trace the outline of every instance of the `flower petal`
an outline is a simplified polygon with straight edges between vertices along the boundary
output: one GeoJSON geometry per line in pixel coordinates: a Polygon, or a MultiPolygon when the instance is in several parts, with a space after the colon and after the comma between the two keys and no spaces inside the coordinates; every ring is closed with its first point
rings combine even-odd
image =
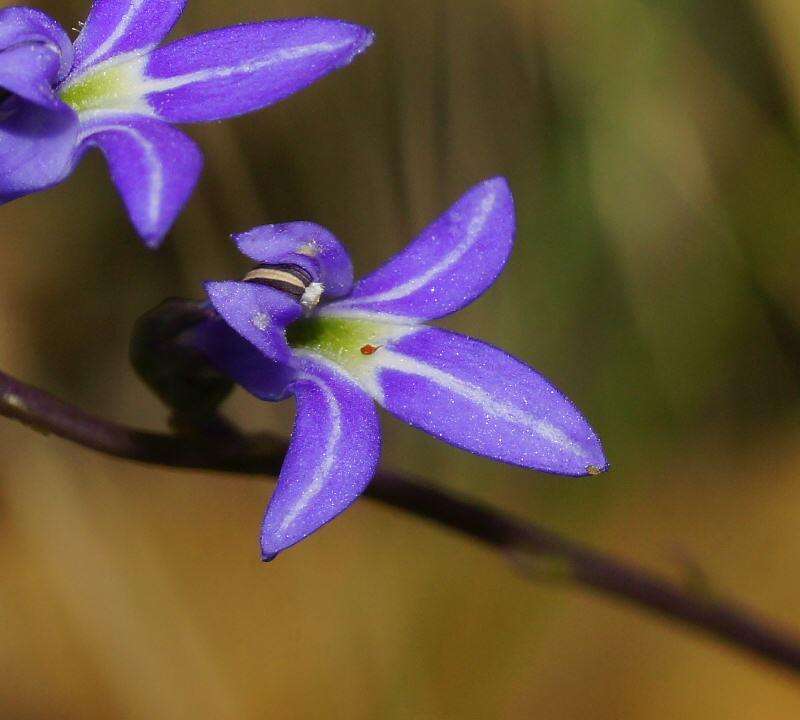
{"type": "Polygon", "coordinates": [[[63,78],[69,71],[73,62],[73,46],[68,36],[57,22],[41,11],[23,7],[11,7],[0,10],[0,51],[6,50],[18,45],[32,43],[50,44],[56,51],[59,57],[59,68],[52,78],[54,82],[63,78]]]}
{"type": "Polygon", "coordinates": [[[372,368],[362,365],[358,372],[360,382],[385,408],[406,422],[463,449],[498,460],[547,472],[575,476],[583,476],[607,469],[608,464],[598,437],[575,406],[545,378],[531,368],[497,348],[458,334],[434,328],[422,328],[382,347],[371,356],[372,368]]]}
{"type": "Polygon", "coordinates": [[[261,536],[262,554],[265,560],[271,560],[279,553],[303,539],[340,514],[358,498],[373,477],[380,455],[380,427],[377,411],[372,401],[357,385],[329,365],[307,355],[301,362],[301,369],[296,386],[297,414],[290,444],[276,488],[266,513],[261,536]]]}
{"type": "Polygon", "coordinates": [[[187,0],[95,0],[88,18],[75,44],[75,65],[73,74],[115,55],[152,49],[166,37],[184,10],[187,0]]]}
{"type": "Polygon", "coordinates": [[[16,45],[0,52],[0,88],[31,102],[53,109],[58,108],[62,103],[54,93],[52,85],[59,70],[60,54],[53,44],[38,42],[28,42],[16,45]]]}
{"type": "Polygon", "coordinates": [[[271,287],[236,281],[224,282],[207,282],[205,287],[212,305],[227,323],[246,340],[257,348],[262,355],[274,361],[292,366],[293,357],[285,339],[285,327],[302,316],[302,306],[290,296],[271,287]]]}
{"type": "Polygon", "coordinates": [[[295,222],[258,227],[234,237],[241,252],[259,263],[270,264],[294,264],[304,268],[314,280],[325,285],[325,297],[339,297],[347,294],[351,289],[353,280],[353,266],[348,254],[333,234],[321,226],[308,222],[295,222]]]}
{"type": "Polygon", "coordinates": [[[6,101],[0,116],[6,111],[10,114],[0,121],[0,203],[52,186],[63,180],[73,168],[77,143],[78,119],[72,110],[62,104],[55,111],[15,98],[6,101]]]}
{"type": "Polygon", "coordinates": [[[275,21],[225,28],[185,38],[153,52],[140,88],[161,118],[174,122],[210,121],[243,114],[270,105],[307,86],[330,72],[347,64],[372,42],[372,32],[362,27],[336,20],[318,19],[296,19],[275,21]]]}
{"type": "Polygon", "coordinates": [[[388,313],[407,319],[433,319],[452,313],[469,304],[491,286],[504,267],[512,249],[515,226],[513,197],[505,180],[500,177],[484,182],[472,189],[447,212],[430,226],[408,247],[372,274],[357,282],[351,296],[329,307],[331,312],[388,313]]]}
{"type": "Polygon", "coordinates": [[[148,246],[156,247],[160,244],[189,198],[197,182],[202,166],[202,155],[195,143],[181,132],[161,121],[134,116],[102,117],[82,124],[82,147],[97,146],[104,154],[109,164],[112,179],[120,192],[135,227],[148,246]]]}
{"type": "Polygon", "coordinates": [[[192,331],[188,341],[203,352],[219,371],[231,378],[254,396],[267,401],[277,401],[285,399],[290,395],[291,385],[295,378],[294,368],[267,358],[263,353],[229,326],[225,320],[218,317],[203,323],[192,331]]]}

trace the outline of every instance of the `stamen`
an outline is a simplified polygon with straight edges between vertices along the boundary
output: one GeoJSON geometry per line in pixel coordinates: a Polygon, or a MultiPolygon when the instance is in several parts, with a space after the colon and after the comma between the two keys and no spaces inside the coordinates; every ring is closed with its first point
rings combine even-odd
{"type": "Polygon", "coordinates": [[[265,264],[259,266],[247,274],[244,278],[244,282],[266,285],[290,295],[299,301],[308,314],[314,310],[319,303],[324,292],[324,286],[320,283],[315,281],[308,271],[300,266],[292,264],[265,264]]]}
{"type": "Polygon", "coordinates": [[[367,344],[360,348],[360,353],[366,356],[370,356],[374,354],[379,350],[381,346],[377,346],[369,344],[367,344]]]}
{"type": "Polygon", "coordinates": [[[289,264],[285,265],[275,264],[277,265],[263,265],[256,268],[245,276],[244,281],[253,283],[266,285],[287,293],[299,300],[303,298],[309,287],[313,284],[311,276],[306,270],[299,266],[289,264]]]}

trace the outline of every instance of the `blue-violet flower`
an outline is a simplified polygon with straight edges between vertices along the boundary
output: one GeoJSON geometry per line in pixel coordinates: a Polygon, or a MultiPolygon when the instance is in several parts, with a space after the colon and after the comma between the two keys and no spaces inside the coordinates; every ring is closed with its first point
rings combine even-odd
{"type": "Polygon", "coordinates": [[[236,237],[239,250],[260,264],[241,281],[206,283],[210,315],[187,338],[219,368],[260,399],[275,401],[294,394],[298,411],[289,449],[264,521],[261,539],[263,557],[269,559],[310,534],[345,510],[367,486],[378,464],[381,440],[376,402],[400,419],[454,445],[503,462],[553,473],[582,477],[608,469],[600,439],[574,405],[539,373],[501,350],[469,337],[422,324],[456,311],[474,301],[497,279],[511,252],[515,228],[513,197],[504,179],[487,180],[470,191],[411,244],[382,267],[353,285],[352,261],[335,237],[323,227],[305,222],[260,227],[236,237]]]}
{"type": "Polygon", "coordinates": [[[95,145],[106,155],[112,178],[140,235],[149,246],[158,246],[194,189],[202,166],[202,156],[194,142],[170,124],[218,120],[247,113],[275,103],[350,62],[372,42],[371,30],[337,20],[313,18],[282,20],[224,28],[188,37],[158,48],[182,13],[187,0],[95,0],[88,18],[74,45],[60,26],[43,12],[22,6],[0,9],[0,204],[59,183],[69,175],[87,149],[95,145]]]}

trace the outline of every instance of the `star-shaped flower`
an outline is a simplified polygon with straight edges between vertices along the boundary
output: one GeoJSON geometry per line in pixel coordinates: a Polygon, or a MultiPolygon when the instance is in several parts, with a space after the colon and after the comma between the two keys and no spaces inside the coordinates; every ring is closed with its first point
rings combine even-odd
{"type": "Polygon", "coordinates": [[[244,114],[275,103],[350,62],[371,43],[373,36],[369,29],[336,20],[313,18],[272,21],[213,30],[159,47],[183,11],[187,0],[95,0],[87,21],[73,46],[63,29],[52,19],[36,9],[13,7],[0,10],[0,204],[59,183],[69,175],[87,149],[95,145],[106,155],[113,181],[120,192],[136,229],[150,247],[158,246],[193,191],[202,166],[202,155],[194,142],[170,124],[212,121],[244,114]]]}
{"type": "Polygon", "coordinates": [[[295,395],[298,412],[289,448],[263,525],[261,543],[265,560],[303,539],[347,508],[367,486],[377,467],[382,439],[375,402],[402,420],[460,448],[504,462],[551,473],[579,476],[606,471],[607,462],[599,439],[576,407],[542,375],[503,351],[475,339],[423,324],[466,307],[495,282],[511,252],[515,227],[513,199],[504,179],[493,179],[476,186],[402,252],[354,286],[352,264],[345,250],[329,231],[308,222],[259,227],[236,238],[240,251],[260,264],[240,282],[207,282],[211,316],[192,330],[186,340],[202,350],[215,365],[259,398],[274,401],[295,395]]]}

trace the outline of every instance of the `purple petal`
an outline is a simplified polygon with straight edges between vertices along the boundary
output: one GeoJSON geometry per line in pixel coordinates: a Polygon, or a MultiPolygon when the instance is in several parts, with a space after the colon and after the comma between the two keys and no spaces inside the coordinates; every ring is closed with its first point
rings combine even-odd
{"type": "Polygon", "coordinates": [[[222,318],[215,318],[204,323],[193,331],[189,341],[203,352],[220,372],[230,377],[249,392],[262,400],[273,401],[283,400],[289,396],[291,383],[296,379],[294,368],[269,359],[252,344],[236,332],[222,318]]]}
{"type": "Polygon", "coordinates": [[[373,356],[375,365],[367,382],[361,381],[385,408],[403,420],[445,441],[474,453],[509,463],[557,474],[581,476],[605,470],[608,465],[599,439],[576,407],[546,379],[531,368],[497,348],[455,333],[431,328],[422,328],[378,350],[373,356]]]}
{"type": "Polygon", "coordinates": [[[26,42],[9,48],[0,52],[0,87],[28,101],[53,109],[60,107],[61,102],[53,90],[53,84],[58,74],[61,57],[56,47],[50,43],[34,42],[26,42]]]}
{"type": "Polygon", "coordinates": [[[93,145],[99,147],[108,161],[112,179],[121,194],[135,227],[148,246],[157,248],[189,198],[197,182],[202,166],[202,155],[193,141],[185,135],[162,121],[133,116],[98,118],[82,125],[82,138],[84,148],[93,145]]]}
{"type": "Polygon", "coordinates": [[[330,72],[347,64],[372,42],[372,32],[362,27],[335,20],[317,19],[298,19],[275,21],[225,28],[185,38],[153,52],[143,83],[143,92],[149,92],[149,102],[163,119],[175,122],[210,121],[243,114],[270,105],[307,86],[330,72]]]}
{"type": "Polygon", "coordinates": [[[5,111],[10,114],[0,121],[0,203],[52,186],[63,180],[71,171],[74,164],[77,142],[78,120],[74,112],[63,105],[53,111],[12,97],[0,111],[0,118],[5,111]]]}
{"type": "Polygon", "coordinates": [[[380,455],[380,429],[378,415],[373,402],[361,389],[345,376],[310,357],[304,357],[296,386],[297,414],[289,449],[264,521],[261,538],[262,553],[265,560],[271,560],[280,552],[300,541],[340,514],[358,498],[373,477],[380,455]]]}
{"type": "Polygon", "coordinates": [[[336,312],[347,311],[388,313],[408,319],[433,319],[452,313],[472,302],[491,286],[504,267],[512,249],[515,226],[513,199],[506,181],[500,177],[484,182],[471,190],[446,213],[425,230],[413,243],[378,270],[357,283],[350,297],[336,304],[336,312]]]}
{"type": "Polygon", "coordinates": [[[73,60],[73,48],[70,39],[58,23],[43,12],[34,9],[22,7],[12,7],[0,10],[0,51],[8,49],[16,45],[31,43],[49,44],[56,50],[59,57],[59,66],[58,71],[53,78],[54,82],[66,76],[72,66],[73,60]]]}
{"type": "Polygon", "coordinates": [[[258,227],[234,237],[241,252],[259,263],[268,264],[294,264],[304,268],[314,280],[325,285],[325,297],[339,297],[347,294],[351,289],[353,280],[353,266],[348,254],[333,234],[321,226],[308,222],[295,222],[258,227]]]}
{"type": "Polygon", "coordinates": [[[182,13],[187,0],[95,0],[88,18],[75,44],[75,73],[115,55],[151,49],[166,37],[182,13]]]}
{"type": "Polygon", "coordinates": [[[290,296],[272,287],[236,281],[206,283],[205,287],[212,305],[233,329],[259,350],[261,354],[274,361],[292,366],[293,357],[285,338],[285,327],[296,320],[302,315],[302,306],[290,296]]]}

